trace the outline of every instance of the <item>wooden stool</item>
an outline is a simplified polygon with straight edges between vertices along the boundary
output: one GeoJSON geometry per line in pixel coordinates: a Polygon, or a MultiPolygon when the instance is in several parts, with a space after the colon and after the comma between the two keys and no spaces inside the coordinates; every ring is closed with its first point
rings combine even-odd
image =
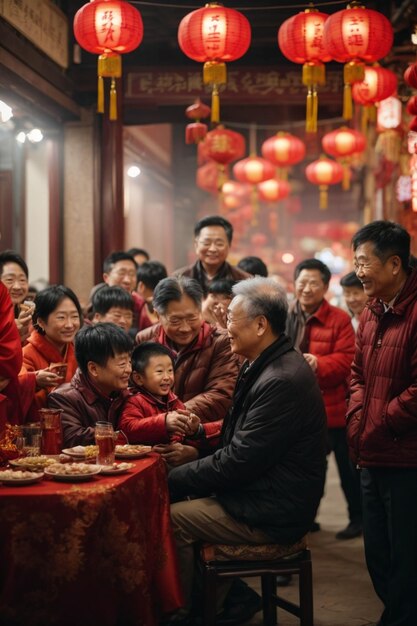
{"type": "Polygon", "coordinates": [[[205,545],[201,550],[201,556],[203,571],[203,582],[204,626],[215,626],[216,620],[216,586],[218,578],[252,577],[261,576],[262,591],[263,621],[264,626],[275,626],[277,622],[277,606],[300,618],[300,626],[313,626],[313,609],[312,566],[310,550],[306,547],[306,537],[290,547],[274,544],[250,545],[246,544],[234,545],[215,544],[205,545]],[[278,596],[276,592],[276,575],[295,574],[299,576],[299,605],[295,604],[278,596]]]}

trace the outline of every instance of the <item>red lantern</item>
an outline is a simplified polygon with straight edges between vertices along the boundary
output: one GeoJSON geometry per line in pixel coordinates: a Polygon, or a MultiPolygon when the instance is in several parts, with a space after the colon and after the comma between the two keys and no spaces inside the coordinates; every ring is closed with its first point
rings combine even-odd
{"type": "Polygon", "coordinates": [[[322,141],[322,146],[324,151],[334,157],[340,159],[343,169],[343,190],[349,189],[350,179],[349,157],[353,155],[364,151],[366,144],[366,140],[364,135],[358,131],[346,127],[342,127],[323,136],[322,141]]]}
{"type": "Polygon", "coordinates": [[[289,183],[285,180],[281,180],[275,178],[269,179],[258,184],[258,190],[260,199],[265,202],[277,202],[285,198],[289,195],[290,191],[290,187],[289,183]]]}
{"type": "Polygon", "coordinates": [[[284,21],[278,31],[278,45],[284,56],[293,62],[303,64],[303,72],[302,76],[303,84],[308,87],[306,113],[306,132],[317,132],[317,115],[318,109],[317,86],[325,84],[325,69],[324,62],[330,61],[331,57],[324,48],[323,40],[324,24],[329,16],[314,9],[308,9],[284,21]]]}
{"type": "Polygon", "coordinates": [[[266,140],[263,144],[261,149],[263,157],[271,162],[280,168],[286,168],[303,160],[306,152],[305,144],[297,137],[289,133],[279,132],[274,136],[266,140]]]}
{"type": "Polygon", "coordinates": [[[324,29],[324,44],[327,51],[336,61],[344,63],[344,101],[343,118],[352,119],[351,84],[364,79],[364,62],[374,62],[385,56],[391,48],[393,41],[393,29],[388,19],[382,14],[376,11],[362,7],[356,2],[352,2],[347,9],[335,13],[329,16],[324,29]]]}
{"type": "Polygon", "coordinates": [[[322,156],[321,158],[313,162],[306,167],[306,177],[311,183],[319,186],[320,194],[320,209],[322,210],[327,208],[327,194],[328,186],[340,183],[343,179],[343,167],[337,162],[322,156]]]}
{"type": "Polygon", "coordinates": [[[410,97],[407,103],[406,108],[407,112],[411,115],[417,115],[417,96],[414,96],[410,97]]]}
{"type": "Polygon", "coordinates": [[[244,184],[231,180],[227,180],[222,187],[222,191],[225,195],[234,196],[240,199],[243,199],[249,197],[251,190],[249,185],[244,184]]]}
{"type": "Polygon", "coordinates": [[[143,37],[143,25],[141,15],[138,10],[129,3],[123,0],[95,0],[80,8],[75,15],[73,27],[76,40],[81,47],[92,54],[99,54],[98,63],[98,112],[104,113],[104,92],[103,77],[111,78],[109,119],[113,120],[117,119],[117,99],[115,78],[121,78],[122,66],[120,54],[131,52],[139,46],[143,37]]]}
{"type": "Polygon", "coordinates": [[[352,94],[354,101],[359,104],[366,105],[374,104],[391,96],[397,90],[397,78],[394,72],[388,69],[376,65],[365,67],[365,73],[364,80],[353,85],[352,94]]]}
{"type": "Polygon", "coordinates": [[[413,132],[417,132],[417,117],[414,117],[412,121],[410,122],[409,126],[409,130],[413,132]]]}
{"type": "Polygon", "coordinates": [[[237,132],[226,129],[220,126],[214,130],[207,133],[204,143],[204,151],[206,156],[222,166],[242,157],[245,152],[245,140],[243,136],[237,132]]]}
{"type": "Polygon", "coordinates": [[[411,87],[415,89],[417,89],[417,63],[415,63],[408,66],[404,73],[404,79],[407,84],[411,87]]]}
{"type": "Polygon", "coordinates": [[[185,138],[187,144],[198,143],[206,136],[208,128],[206,124],[200,122],[201,119],[207,117],[210,113],[210,108],[206,105],[198,98],[197,98],[193,105],[187,106],[186,113],[187,117],[195,121],[187,125],[185,138]]]}
{"type": "Polygon", "coordinates": [[[213,162],[210,162],[203,165],[197,169],[196,176],[196,182],[197,186],[205,191],[213,194],[217,194],[221,187],[221,182],[219,179],[219,173],[217,165],[213,162]]]}
{"type": "Polygon", "coordinates": [[[212,85],[212,122],[219,122],[220,116],[218,86],[227,82],[225,62],[236,60],[245,54],[248,49],[251,38],[251,30],[250,25],[246,17],[236,10],[224,7],[213,2],[202,8],[191,12],[181,20],[178,30],[178,38],[179,46],[186,56],[198,62],[204,62],[203,83],[212,85]]]}
{"type": "Polygon", "coordinates": [[[241,160],[236,163],[233,168],[233,172],[235,177],[238,181],[250,184],[257,184],[273,177],[275,173],[274,166],[268,161],[260,157],[252,156],[241,160]]]}

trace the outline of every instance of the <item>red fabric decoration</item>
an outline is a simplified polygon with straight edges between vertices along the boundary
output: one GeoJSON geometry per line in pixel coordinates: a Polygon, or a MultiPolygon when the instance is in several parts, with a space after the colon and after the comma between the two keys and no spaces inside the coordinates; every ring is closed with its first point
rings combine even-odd
{"type": "Polygon", "coordinates": [[[241,182],[251,184],[256,184],[274,177],[275,173],[275,168],[270,162],[260,157],[252,156],[241,160],[236,163],[233,168],[233,172],[236,179],[241,182]]]}
{"type": "Polygon", "coordinates": [[[397,86],[397,76],[390,70],[376,65],[371,67],[365,67],[365,77],[363,81],[354,83],[352,90],[352,97],[357,104],[368,105],[384,100],[396,92],[397,86]]]}
{"type": "Polygon", "coordinates": [[[178,43],[184,54],[195,61],[204,63],[203,76],[203,83],[212,85],[212,95],[211,118],[212,122],[218,123],[220,119],[220,110],[218,86],[227,83],[227,78],[225,62],[236,60],[245,54],[250,44],[251,38],[251,30],[249,22],[245,16],[238,11],[215,4],[209,4],[203,8],[195,10],[188,14],[181,20],[178,30],[178,43]]]}
{"type": "Polygon", "coordinates": [[[204,143],[204,147],[203,150],[206,157],[221,165],[225,165],[243,156],[245,152],[245,140],[243,136],[237,132],[226,129],[220,126],[216,129],[207,133],[204,143]]]}
{"type": "Polygon", "coordinates": [[[415,63],[408,66],[404,73],[404,79],[407,84],[411,87],[415,89],[417,89],[417,63],[415,63]]]}
{"type": "Polygon", "coordinates": [[[198,97],[195,102],[186,109],[186,116],[195,122],[187,125],[185,134],[186,144],[199,143],[206,136],[208,129],[207,125],[200,122],[201,119],[207,117],[210,113],[210,107],[206,106],[198,97]]]}
{"type": "Polygon", "coordinates": [[[283,22],[278,32],[278,44],[282,54],[292,62],[303,64],[303,84],[308,87],[306,114],[306,131],[311,132],[317,132],[317,115],[318,109],[317,86],[325,84],[325,67],[323,63],[332,60],[324,46],[323,36],[325,23],[329,16],[314,9],[306,9],[283,22]]]}
{"type": "Polygon", "coordinates": [[[330,155],[337,158],[346,157],[356,153],[360,153],[365,149],[366,143],[366,139],[364,135],[358,131],[345,127],[343,127],[323,135],[322,142],[323,150],[330,155]]]}
{"type": "Polygon", "coordinates": [[[297,163],[303,160],[305,156],[306,150],[305,144],[297,137],[289,133],[279,132],[274,136],[267,139],[263,144],[261,149],[263,157],[279,167],[288,167],[297,163]]]}
{"type": "Polygon", "coordinates": [[[321,158],[313,162],[306,167],[306,177],[311,183],[319,186],[320,192],[320,209],[327,209],[327,194],[328,186],[340,183],[343,179],[344,174],[342,165],[337,162],[322,156],[321,158]]]}
{"type": "Polygon", "coordinates": [[[406,107],[407,112],[411,115],[417,115],[417,96],[412,96],[408,101],[406,107]]]}
{"type": "Polygon", "coordinates": [[[352,119],[352,107],[351,84],[364,79],[364,62],[374,62],[385,56],[391,48],[393,41],[393,29],[388,19],[381,13],[352,3],[350,7],[329,16],[324,28],[324,44],[327,51],[335,61],[345,63],[344,70],[344,84],[343,115],[344,119],[352,119]]]}
{"type": "Polygon", "coordinates": [[[141,15],[137,9],[128,2],[121,0],[96,0],[85,5],[78,10],[75,16],[73,25],[75,38],[81,47],[92,54],[100,54],[112,51],[120,54],[130,52],[139,46],[143,37],[143,25],[141,15]]]}
{"type": "Polygon", "coordinates": [[[285,198],[289,195],[290,191],[290,187],[289,183],[285,180],[281,180],[274,178],[262,182],[258,184],[259,197],[262,201],[267,202],[276,202],[281,200],[285,198]]]}

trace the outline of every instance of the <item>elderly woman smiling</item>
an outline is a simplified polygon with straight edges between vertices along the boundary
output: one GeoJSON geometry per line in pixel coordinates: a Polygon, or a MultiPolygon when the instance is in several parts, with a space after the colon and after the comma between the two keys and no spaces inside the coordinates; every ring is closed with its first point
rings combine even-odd
{"type": "Polygon", "coordinates": [[[35,391],[36,407],[41,408],[46,406],[47,395],[60,384],[70,381],[77,367],[74,351],[73,342],[76,334],[80,328],[82,316],[80,304],[76,296],[72,290],[62,285],[57,285],[46,288],[37,294],[35,300],[35,311],[33,315],[34,329],[28,339],[28,343],[23,349],[23,367],[19,376],[23,377],[32,378],[35,391]]]}

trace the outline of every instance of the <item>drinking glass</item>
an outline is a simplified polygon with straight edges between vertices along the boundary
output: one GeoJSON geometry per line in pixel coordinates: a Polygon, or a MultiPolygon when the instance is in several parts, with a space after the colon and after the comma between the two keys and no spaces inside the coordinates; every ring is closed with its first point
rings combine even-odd
{"type": "Polygon", "coordinates": [[[30,423],[20,427],[20,431],[18,436],[16,439],[16,446],[19,451],[19,456],[37,456],[40,454],[41,438],[41,427],[39,423],[30,423]]]}
{"type": "Polygon", "coordinates": [[[100,465],[112,465],[115,460],[115,452],[116,438],[112,424],[109,422],[97,422],[95,426],[95,441],[98,448],[96,463],[100,465]]]}
{"type": "Polygon", "coordinates": [[[56,455],[60,454],[62,447],[62,438],[61,417],[62,409],[48,409],[39,409],[38,412],[40,416],[41,436],[41,453],[47,455],[56,455]]]}

